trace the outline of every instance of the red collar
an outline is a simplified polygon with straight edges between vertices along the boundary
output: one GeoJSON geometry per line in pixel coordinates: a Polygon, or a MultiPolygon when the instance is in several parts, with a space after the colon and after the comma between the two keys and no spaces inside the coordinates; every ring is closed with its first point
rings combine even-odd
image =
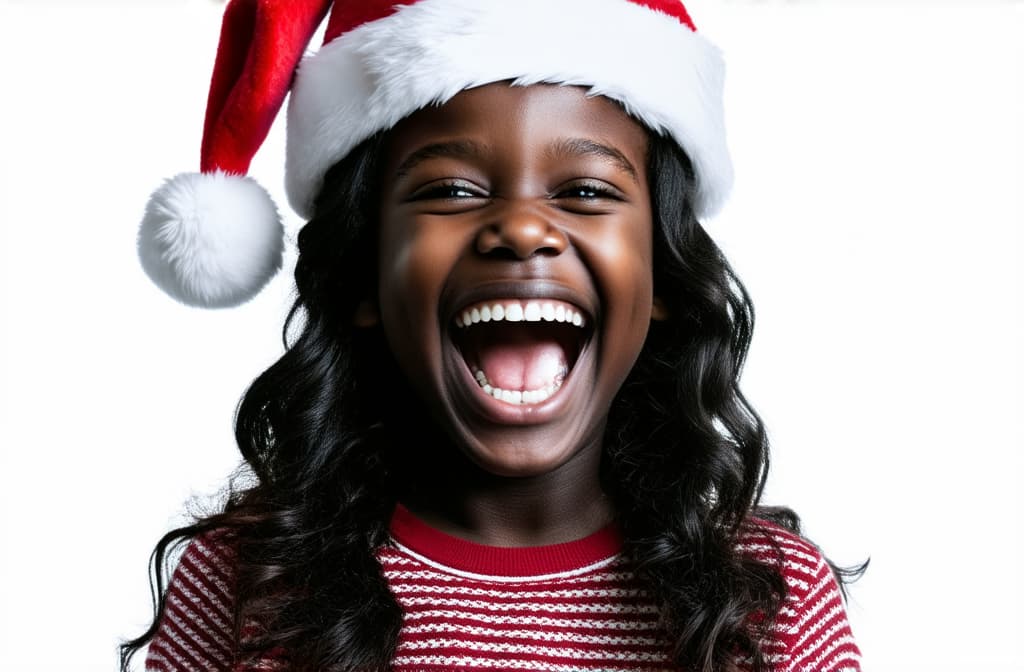
{"type": "Polygon", "coordinates": [[[552,575],[579,570],[611,559],[621,551],[622,545],[621,535],[616,525],[611,524],[584,538],[569,542],[542,546],[520,547],[504,547],[479,544],[455,537],[427,525],[399,503],[391,519],[390,528],[392,538],[399,544],[430,561],[460,571],[483,575],[506,577],[534,577],[552,575]]]}

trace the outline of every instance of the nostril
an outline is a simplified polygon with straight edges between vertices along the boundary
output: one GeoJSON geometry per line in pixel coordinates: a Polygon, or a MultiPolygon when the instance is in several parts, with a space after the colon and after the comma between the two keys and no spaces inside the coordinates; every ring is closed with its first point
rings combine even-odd
{"type": "Polygon", "coordinates": [[[538,247],[533,253],[545,256],[557,256],[564,250],[564,246],[561,246],[553,244],[538,247]]]}
{"type": "Polygon", "coordinates": [[[502,222],[492,224],[482,229],[477,238],[477,249],[480,253],[502,259],[526,259],[536,255],[549,256],[556,256],[564,251],[567,245],[566,236],[558,227],[541,218],[535,216],[506,217],[502,222]]]}
{"type": "Polygon", "coordinates": [[[517,260],[521,258],[519,254],[514,250],[508,247],[498,246],[487,250],[481,250],[486,256],[497,259],[504,260],[517,260]]]}

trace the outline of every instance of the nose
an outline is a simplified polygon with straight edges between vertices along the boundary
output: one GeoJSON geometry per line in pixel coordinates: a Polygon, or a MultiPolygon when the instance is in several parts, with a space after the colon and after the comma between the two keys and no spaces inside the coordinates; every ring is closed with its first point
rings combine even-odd
{"type": "Polygon", "coordinates": [[[511,205],[503,210],[481,229],[477,236],[476,243],[477,251],[484,255],[524,259],[539,255],[557,256],[566,250],[568,241],[562,229],[550,219],[550,214],[545,212],[543,206],[528,204],[522,205],[511,205]]]}

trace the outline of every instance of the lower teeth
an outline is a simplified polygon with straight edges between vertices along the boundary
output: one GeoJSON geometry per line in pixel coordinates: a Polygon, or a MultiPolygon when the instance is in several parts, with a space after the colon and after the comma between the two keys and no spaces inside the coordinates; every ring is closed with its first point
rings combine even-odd
{"type": "Polygon", "coordinates": [[[485,393],[501,401],[515,405],[530,404],[535,404],[543,402],[562,386],[562,376],[545,387],[534,390],[505,390],[491,385],[483,371],[478,368],[474,370],[474,375],[479,385],[485,393]]]}

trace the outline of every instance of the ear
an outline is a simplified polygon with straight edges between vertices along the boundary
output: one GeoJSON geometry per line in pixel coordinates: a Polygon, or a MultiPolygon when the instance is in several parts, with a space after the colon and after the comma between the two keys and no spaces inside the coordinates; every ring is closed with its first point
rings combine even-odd
{"type": "Polygon", "coordinates": [[[358,328],[368,328],[377,326],[380,321],[380,314],[375,302],[369,299],[363,299],[357,306],[353,316],[353,324],[358,328]]]}
{"type": "Polygon", "coordinates": [[[669,318],[670,314],[668,309],[660,298],[660,297],[655,296],[652,302],[651,319],[654,321],[665,321],[669,318]]]}

